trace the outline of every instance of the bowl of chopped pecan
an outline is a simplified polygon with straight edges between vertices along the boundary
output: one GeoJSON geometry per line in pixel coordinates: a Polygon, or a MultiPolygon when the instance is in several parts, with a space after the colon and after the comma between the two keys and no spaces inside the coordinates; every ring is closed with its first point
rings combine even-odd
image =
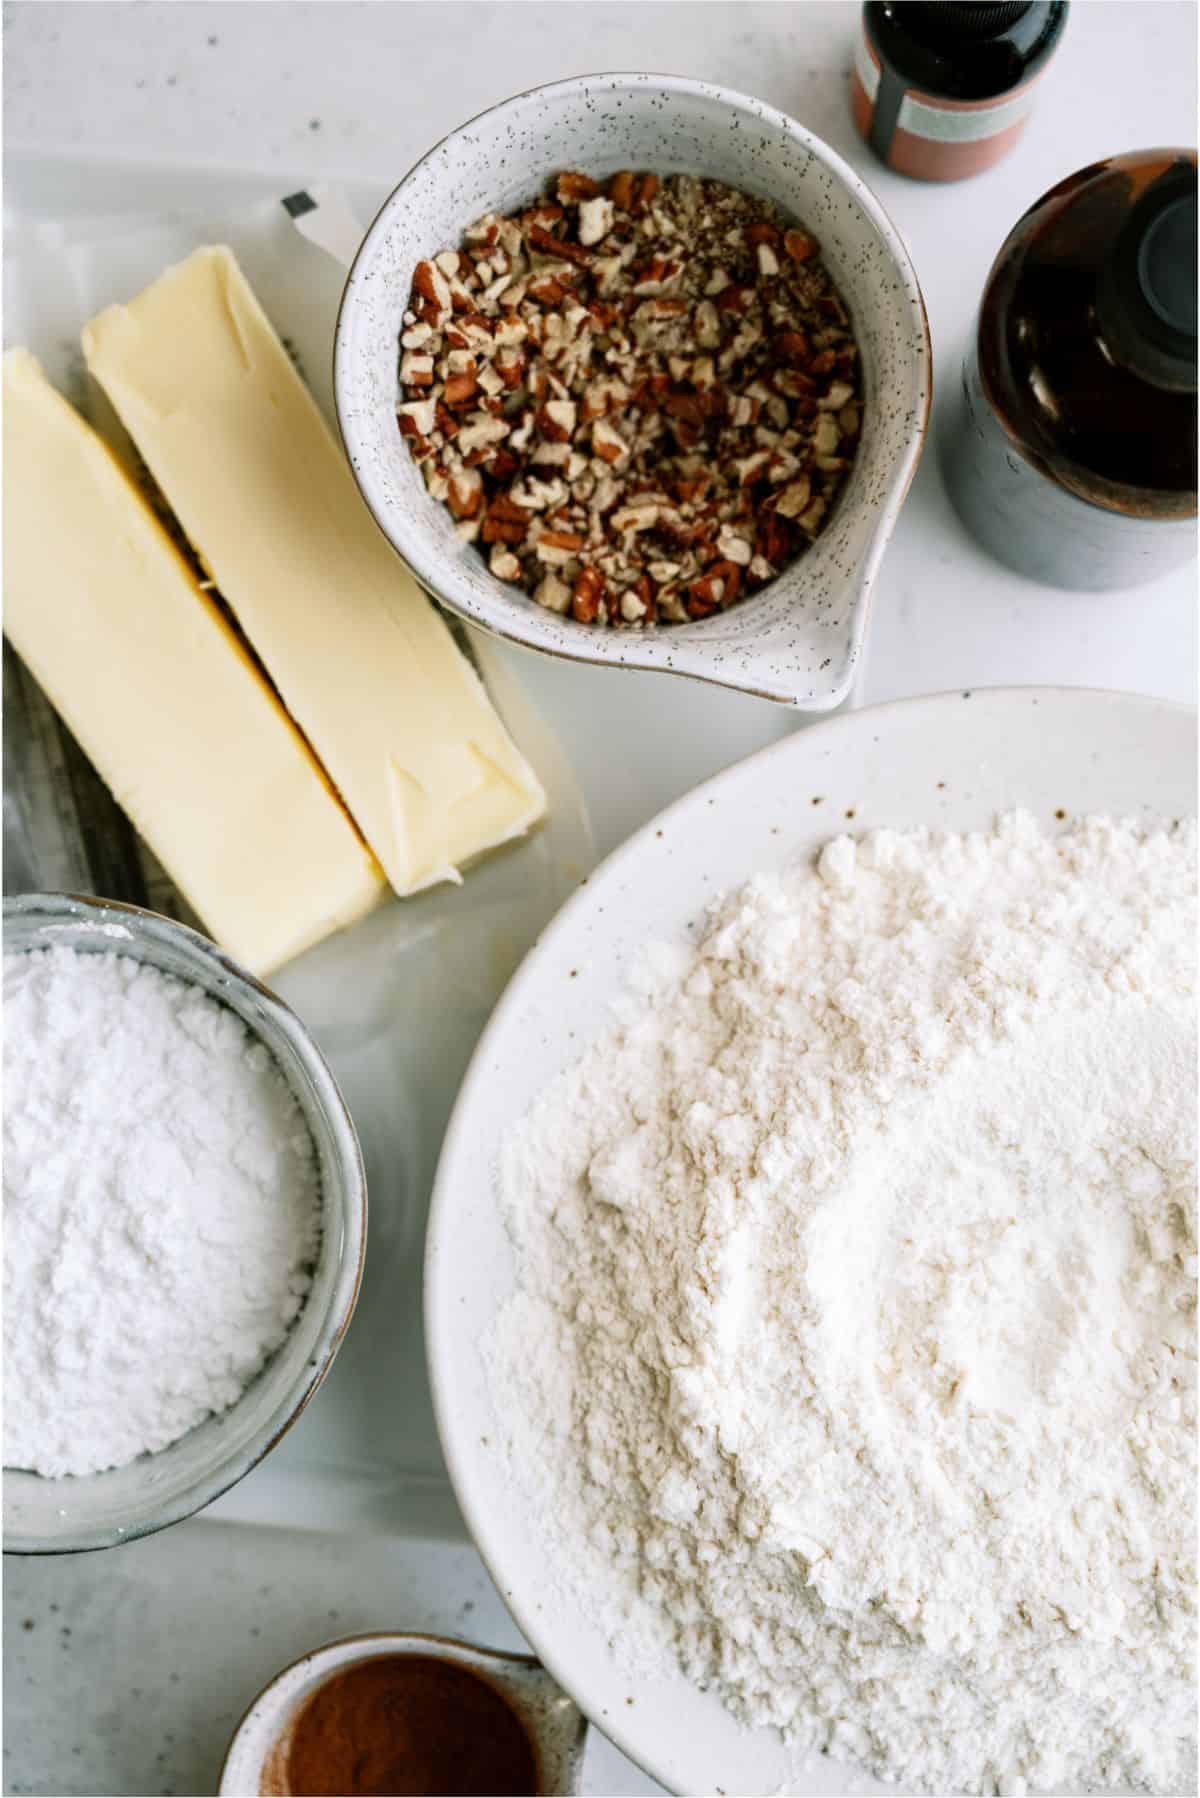
{"type": "Polygon", "coordinates": [[[383,531],[429,593],[463,619],[529,648],[581,661],[683,673],[819,712],[838,706],[854,685],[879,564],[923,448],[931,389],[931,351],[921,292],[906,250],[878,202],[844,161],[797,121],[747,96],[681,78],[617,74],[568,80],[509,99],[448,136],[403,179],[370,227],[349,274],[338,323],[334,368],[339,427],[362,494],[383,531]]]}

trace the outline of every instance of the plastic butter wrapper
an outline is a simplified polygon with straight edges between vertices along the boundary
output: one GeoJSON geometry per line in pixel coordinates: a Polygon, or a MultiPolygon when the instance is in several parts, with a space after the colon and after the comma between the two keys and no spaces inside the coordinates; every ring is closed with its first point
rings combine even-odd
{"type": "Polygon", "coordinates": [[[546,809],[541,784],[509,736],[448,628],[377,529],[357,490],[348,463],[229,249],[200,248],[133,299],[104,311],[82,333],[85,356],[168,504],[393,885],[403,895],[458,876],[461,865],[526,831],[546,809]]]}
{"type": "Polygon", "coordinates": [[[384,891],[380,870],[295,729],[227,622],[105,444],[48,381],[30,353],[14,348],[3,358],[5,633],[72,729],[112,793],[191,901],[207,929],[254,973],[266,973],[367,912],[384,891]]]}

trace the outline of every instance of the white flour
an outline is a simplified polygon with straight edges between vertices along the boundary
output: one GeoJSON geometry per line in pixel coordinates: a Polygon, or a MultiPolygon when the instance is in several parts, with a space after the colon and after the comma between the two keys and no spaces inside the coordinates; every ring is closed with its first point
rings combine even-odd
{"type": "Polygon", "coordinates": [[[1093,819],[1053,842],[1020,813],[988,835],[877,834],[829,843],[816,869],[757,879],[718,907],[700,943],[625,1011],[625,1022],[546,1092],[506,1145],[501,1184],[521,1282],[486,1350],[516,1478],[527,1479],[573,1590],[621,1646],[678,1663],[748,1723],[780,1725],[797,1745],[856,1760],[911,1789],[963,1794],[1128,1785],[1159,1794],[1194,1792],[1195,1208],[1192,831],[1153,832],[1093,819]]]}
{"type": "Polygon", "coordinates": [[[4,955],[4,1463],[48,1475],[81,1474],[117,1466],[172,1442],[205,1417],[230,1406],[280,1343],[302,1305],[319,1242],[319,1185],[313,1144],[295,1099],[275,1063],[231,1012],[195,988],[124,956],[55,949],[4,955]]]}

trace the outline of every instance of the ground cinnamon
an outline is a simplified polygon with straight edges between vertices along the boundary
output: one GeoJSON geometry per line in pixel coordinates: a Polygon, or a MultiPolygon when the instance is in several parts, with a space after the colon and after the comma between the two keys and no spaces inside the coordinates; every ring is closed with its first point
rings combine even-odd
{"type": "Polygon", "coordinates": [[[305,1704],[282,1747],[282,1789],[296,1798],[392,1798],[396,1795],[527,1798],[538,1790],[537,1759],[522,1723],[507,1702],[484,1679],[446,1660],[422,1655],[392,1655],[367,1659],[326,1680],[305,1704]]]}

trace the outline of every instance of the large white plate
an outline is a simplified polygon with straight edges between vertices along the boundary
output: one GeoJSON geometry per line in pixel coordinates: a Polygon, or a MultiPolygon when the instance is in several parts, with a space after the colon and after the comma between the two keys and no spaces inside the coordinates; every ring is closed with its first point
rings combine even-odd
{"type": "Polygon", "coordinates": [[[675,1792],[846,1794],[886,1789],[830,1761],[794,1782],[788,1756],[775,1732],[742,1730],[717,1702],[674,1673],[660,1682],[632,1681],[615,1646],[585,1617],[564,1608],[546,1574],[548,1552],[536,1513],[506,1473],[480,1345],[513,1285],[513,1260],[494,1195],[494,1164],[504,1129],[601,1029],[634,958],[648,940],[680,940],[713,897],[758,871],[791,865],[836,831],[891,826],[987,827],[999,810],[1025,806],[1050,826],[1087,812],[1174,818],[1195,810],[1195,714],[1185,708],[1131,695],[1062,689],[1016,689],[934,696],[842,715],[743,761],[676,803],[609,858],[549,926],[512,981],[479,1044],[459,1096],[441,1155],[427,1243],[425,1287],[426,1338],[438,1425],[455,1492],[473,1537],[519,1625],[549,1669],[586,1712],[624,1751],[675,1792]]]}

